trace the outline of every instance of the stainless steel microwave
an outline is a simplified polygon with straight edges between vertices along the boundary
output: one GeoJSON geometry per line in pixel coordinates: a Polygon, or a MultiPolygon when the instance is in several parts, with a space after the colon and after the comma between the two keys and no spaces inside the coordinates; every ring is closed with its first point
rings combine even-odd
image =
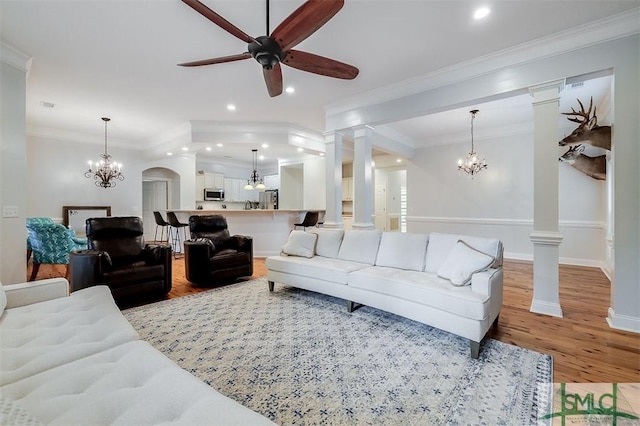
{"type": "Polygon", "coordinates": [[[224,189],[216,188],[205,188],[204,191],[204,200],[207,201],[224,201],[225,193],[224,194],[224,189]]]}

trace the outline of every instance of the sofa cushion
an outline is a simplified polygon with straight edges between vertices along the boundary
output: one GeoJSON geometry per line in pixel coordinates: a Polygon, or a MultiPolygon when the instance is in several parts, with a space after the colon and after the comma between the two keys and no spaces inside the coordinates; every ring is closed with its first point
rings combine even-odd
{"type": "Polygon", "coordinates": [[[285,254],[310,258],[314,256],[315,252],[315,246],[317,238],[317,234],[293,230],[289,235],[287,242],[282,250],[285,254]]]}
{"type": "Polygon", "coordinates": [[[221,394],[181,368],[147,343],[142,341],[134,341],[117,346],[0,388],[2,395],[15,401],[23,408],[45,424],[70,425],[125,424],[132,425],[204,425],[208,424],[243,425],[273,424],[268,419],[221,394]]]}
{"type": "Polygon", "coordinates": [[[338,255],[338,259],[348,260],[372,265],[375,263],[381,236],[381,232],[377,230],[346,230],[343,239],[338,255]]]}
{"type": "Polygon", "coordinates": [[[347,285],[348,274],[353,271],[369,266],[368,264],[318,256],[311,258],[305,258],[293,256],[271,256],[266,259],[266,266],[268,270],[291,274],[306,277],[311,277],[340,284],[347,285]]]}
{"type": "Polygon", "coordinates": [[[472,292],[470,286],[455,287],[447,280],[440,278],[435,274],[387,267],[374,266],[361,269],[350,274],[348,284],[351,287],[374,292],[432,307],[464,317],[475,320],[485,320],[488,314],[490,305],[488,297],[482,294],[472,292]]]}
{"type": "Polygon", "coordinates": [[[72,361],[98,352],[122,343],[138,339],[138,334],[123,316],[115,304],[109,288],[105,286],[94,286],[73,293],[69,296],[5,310],[0,321],[0,385],[7,384],[72,361]]]}
{"type": "Polygon", "coordinates": [[[471,247],[488,255],[493,257],[495,260],[493,267],[502,266],[502,245],[499,240],[479,237],[452,234],[432,233],[429,236],[429,240],[427,248],[425,266],[425,272],[437,273],[439,269],[447,258],[449,254],[454,248],[459,240],[463,241],[471,247]]]}
{"type": "Polygon", "coordinates": [[[471,247],[463,241],[459,240],[454,248],[449,254],[442,265],[438,270],[437,275],[442,278],[448,279],[454,286],[460,286],[470,284],[472,274],[484,270],[494,263],[494,258],[471,247]]]}
{"type": "Polygon", "coordinates": [[[344,231],[340,229],[331,229],[317,228],[309,232],[317,234],[318,236],[316,244],[316,255],[326,257],[337,258],[344,234],[344,231]]]}
{"type": "Polygon", "coordinates": [[[423,271],[428,239],[428,235],[424,234],[416,234],[396,232],[384,232],[382,235],[375,264],[381,266],[393,267],[403,269],[419,271],[423,271]]]}

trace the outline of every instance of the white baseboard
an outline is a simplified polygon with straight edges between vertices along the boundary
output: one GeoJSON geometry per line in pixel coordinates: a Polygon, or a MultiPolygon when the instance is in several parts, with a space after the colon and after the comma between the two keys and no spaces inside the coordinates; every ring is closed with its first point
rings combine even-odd
{"type": "Polygon", "coordinates": [[[636,333],[640,333],[640,318],[623,315],[616,314],[611,307],[608,310],[608,317],[606,318],[608,325],[612,328],[636,333]]]}

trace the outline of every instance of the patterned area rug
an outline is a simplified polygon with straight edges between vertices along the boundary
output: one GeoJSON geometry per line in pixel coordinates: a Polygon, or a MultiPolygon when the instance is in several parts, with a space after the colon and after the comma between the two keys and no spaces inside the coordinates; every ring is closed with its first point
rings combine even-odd
{"type": "Polygon", "coordinates": [[[548,398],[544,385],[552,382],[552,357],[490,339],[485,339],[478,361],[469,357],[468,340],[367,306],[349,314],[343,300],[277,284],[274,293],[268,293],[266,280],[262,278],[193,295],[126,310],[124,314],[143,338],[178,364],[222,393],[279,424],[378,424],[393,425],[426,424],[521,425],[535,423],[539,416],[545,414],[548,398]]]}

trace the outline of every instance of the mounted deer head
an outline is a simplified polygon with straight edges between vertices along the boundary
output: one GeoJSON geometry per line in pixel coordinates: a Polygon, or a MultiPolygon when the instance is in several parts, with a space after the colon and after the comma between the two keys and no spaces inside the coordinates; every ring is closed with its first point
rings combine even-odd
{"type": "Polygon", "coordinates": [[[586,148],[581,144],[569,147],[569,148],[559,159],[560,162],[565,162],[569,164],[573,167],[591,177],[598,180],[606,180],[606,156],[604,155],[594,157],[590,157],[583,154],[582,153],[586,148]]]}
{"type": "Polygon", "coordinates": [[[562,146],[582,142],[589,142],[592,146],[602,148],[607,150],[611,149],[611,126],[598,126],[597,122],[596,107],[593,106],[593,99],[591,96],[590,105],[586,112],[581,100],[577,99],[581,109],[579,112],[572,108],[572,112],[566,112],[561,114],[574,117],[567,120],[578,123],[580,124],[572,133],[561,140],[558,145],[562,146]],[[590,114],[593,108],[593,115],[590,114]]]}

